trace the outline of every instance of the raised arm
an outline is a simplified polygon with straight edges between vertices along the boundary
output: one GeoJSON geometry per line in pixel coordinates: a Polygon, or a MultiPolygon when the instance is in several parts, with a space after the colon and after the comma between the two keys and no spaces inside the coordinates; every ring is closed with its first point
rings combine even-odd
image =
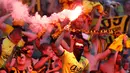
{"type": "Polygon", "coordinates": [[[0,28],[3,32],[4,30],[5,32],[6,26],[4,22],[7,18],[11,16],[11,13],[5,15],[1,17],[0,18],[0,28]]]}
{"type": "Polygon", "coordinates": [[[63,40],[64,34],[64,30],[58,38],[57,38],[56,42],[52,45],[53,47],[53,51],[59,56],[61,56],[63,54],[64,50],[60,45],[62,40],[63,40]]]}
{"type": "Polygon", "coordinates": [[[94,28],[94,30],[99,30],[100,28],[101,21],[102,19],[102,15],[100,15],[96,25],[94,28]]]}
{"type": "Polygon", "coordinates": [[[51,58],[49,57],[43,57],[34,65],[34,69],[38,70],[39,69],[51,58]]]}
{"type": "Polygon", "coordinates": [[[37,37],[37,35],[31,32],[25,31],[23,31],[22,34],[28,37],[28,41],[30,42],[36,39],[37,37]]]}
{"type": "MultiPolygon", "coordinates": [[[[95,54],[99,53],[97,51],[100,44],[99,41],[100,41],[97,34],[93,36],[92,35],[92,40],[94,47],[95,45],[94,50],[95,54]]],[[[101,14],[97,22],[97,23],[94,28],[94,30],[99,30],[100,29],[101,19],[102,21],[102,16],[101,14]]]]}
{"type": "Polygon", "coordinates": [[[67,44],[65,40],[62,40],[61,44],[63,48],[70,52],[70,48],[68,44],[67,44]]]}
{"type": "Polygon", "coordinates": [[[111,52],[111,51],[112,50],[108,49],[102,53],[97,54],[96,56],[97,60],[102,60],[106,58],[111,52]]]}
{"type": "Polygon", "coordinates": [[[50,38],[51,33],[54,28],[54,25],[48,25],[48,26],[45,33],[44,33],[42,37],[43,39],[40,40],[41,43],[44,43],[48,41],[49,40],[47,40],[49,36],[50,38]]]}

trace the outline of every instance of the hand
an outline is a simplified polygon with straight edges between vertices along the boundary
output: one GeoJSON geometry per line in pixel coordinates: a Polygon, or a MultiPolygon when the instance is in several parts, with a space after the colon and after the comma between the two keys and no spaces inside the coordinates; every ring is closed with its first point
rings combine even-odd
{"type": "Polygon", "coordinates": [[[31,73],[33,69],[31,65],[27,67],[28,72],[31,73]]]}
{"type": "Polygon", "coordinates": [[[64,30],[69,31],[70,25],[66,25],[64,28],[64,30]]]}

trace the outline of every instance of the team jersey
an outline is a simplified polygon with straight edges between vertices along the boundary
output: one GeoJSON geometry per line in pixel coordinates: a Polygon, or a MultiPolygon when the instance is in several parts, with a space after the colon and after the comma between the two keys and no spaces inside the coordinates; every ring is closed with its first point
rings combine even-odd
{"type": "Polygon", "coordinates": [[[8,38],[5,38],[2,43],[1,46],[2,44],[2,52],[0,58],[0,69],[3,65],[4,66],[5,63],[8,58],[11,54],[15,45],[15,44],[11,42],[8,38]]]}
{"type": "Polygon", "coordinates": [[[68,53],[70,52],[65,51],[63,55],[60,57],[62,61],[62,73],[82,73],[84,69],[85,70],[88,70],[89,64],[88,60],[84,57],[82,56],[79,62],[77,61],[73,53],[68,53]]]}

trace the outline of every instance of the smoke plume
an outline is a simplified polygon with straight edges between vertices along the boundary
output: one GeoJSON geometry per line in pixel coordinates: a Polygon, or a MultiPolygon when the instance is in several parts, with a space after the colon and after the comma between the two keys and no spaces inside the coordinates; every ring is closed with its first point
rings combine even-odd
{"type": "Polygon", "coordinates": [[[41,16],[36,12],[36,14],[34,16],[30,15],[29,14],[28,10],[28,6],[24,4],[23,5],[20,1],[16,0],[1,0],[0,2],[1,2],[6,10],[12,13],[12,18],[15,19],[19,20],[23,20],[28,23],[29,23],[32,30],[37,33],[37,32],[42,31],[43,28],[46,29],[48,25],[49,24],[59,20],[62,21],[66,18],[69,18],[70,21],[72,21],[76,19],[81,13],[82,11],[82,7],[80,6],[77,7],[73,10],[68,10],[66,9],[58,13],[54,13],[49,17],[45,16],[47,15],[41,16]]]}

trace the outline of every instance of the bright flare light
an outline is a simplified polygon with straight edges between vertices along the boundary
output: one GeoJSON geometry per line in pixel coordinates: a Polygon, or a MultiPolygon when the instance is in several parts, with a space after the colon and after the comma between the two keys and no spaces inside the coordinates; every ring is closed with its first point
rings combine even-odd
{"type": "Polygon", "coordinates": [[[70,21],[76,20],[75,19],[77,18],[79,18],[77,17],[81,14],[82,10],[82,7],[81,6],[78,6],[71,12],[70,16],[67,17],[71,20],[70,21]]]}
{"type": "Polygon", "coordinates": [[[42,31],[43,28],[47,29],[48,24],[53,23],[60,20],[60,21],[64,21],[64,19],[69,18],[70,21],[72,21],[76,19],[81,14],[82,10],[82,6],[77,6],[75,9],[71,10],[65,9],[62,11],[57,13],[53,13],[50,17],[45,16],[47,15],[41,16],[37,13],[33,16],[31,15],[29,15],[28,8],[28,6],[24,4],[23,5],[20,1],[14,0],[0,0],[0,4],[3,4],[4,8],[6,8],[6,10],[11,11],[12,11],[11,14],[12,12],[12,17],[15,19],[21,19],[28,23],[30,23],[30,27],[32,28],[30,28],[33,32],[37,32],[35,33],[42,31]]]}
{"type": "Polygon", "coordinates": [[[62,11],[58,13],[54,13],[50,17],[48,17],[45,15],[42,17],[38,13],[35,14],[35,16],[33,16],[29,19],[32,24],[30,25],[33,26],[34,28],[30,28],[33,29],[33,32],[35,27],[35,31],[39,30],[41,26],[44,27],[46,29],[47,26],[48,26],[48,24],[53,23],[56,21],[60,20],[60,21],[63,21],[65,18],[69,18],[70,21],[72,21],[75,20],[76,18],[78,18],[79,15],[82,13],[82,6],[77,6],[74,10],[68,10],[68,9],[65,9],[62,11]],[[36,30],[36,27],[38,27],[39,29],[36,30]],[[39,24],[41,24],[39,25],[39,24]]]}

